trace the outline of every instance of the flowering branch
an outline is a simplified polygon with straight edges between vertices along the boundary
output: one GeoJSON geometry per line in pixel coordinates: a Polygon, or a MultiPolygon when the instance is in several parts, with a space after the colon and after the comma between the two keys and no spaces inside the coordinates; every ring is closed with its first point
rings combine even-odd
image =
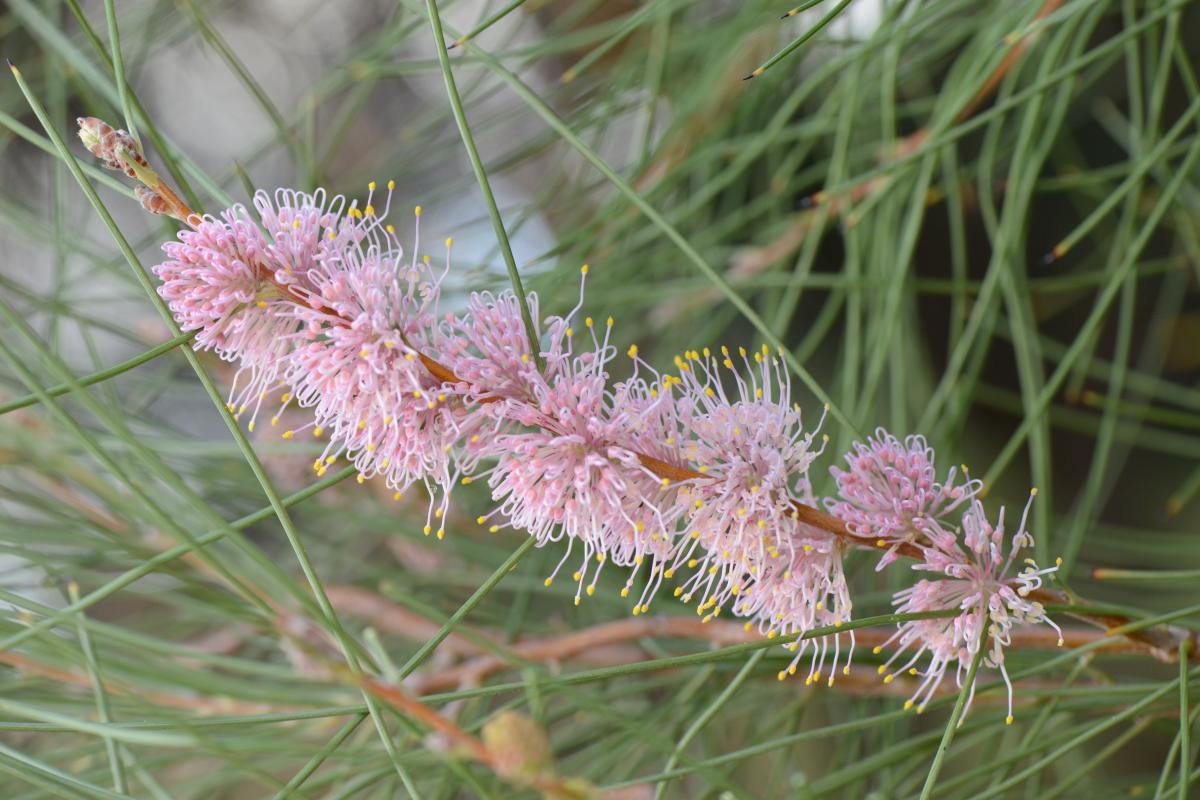
{"type": "Polygon", "coordinates": [[[922,679],[906,706],[921,708],[935,694],[951,664],[959,681],[978,656],[1009,683],[1003,656],[1019,624],[1044,623],[1062,634],[1045,612],[1043,578],[1054,571],[1017,556],[1033,542],[1025,526],[1035,489],[1012,533],[1002,510],[994,524],[979,499],[980,483],[954,469],[939,474],[932,450],[920,436],[900,440],[881,429],[845,456],[845,468],[832,468],[838,494],[817,502],[807,473],[827,443],[791,400],[791,375],[769,348],[687,352],[674,358],[675,372],[659,372],[629,347],[633,375],[612,384],[609,366],[617,357],[610,316],[603,326],[581,313],[588,266],[582,267],[579,303],[567,315],[539,318],[536,295],[473,293],[461,313],[440,311],[440,287],[450,268],[450,239],[443,270],[418,257],[420,209],[415,214],[413,254],[407,258],[389,217],[394,183],[383,196],[371,182],[365,202],[285,190],[255,195],[256,222],[241,204],[204,218],[172,205],[170,193],[117,132],[84,119],[81,135],[97,155],[136,178],[173,210],[189,226],[162,247],[168,259],[155,268],[162,294],[183,330],[197,331],[193,344],[238,364],[228,407],[253,427],[264,412],[275,426],[292,402],[313,411],[311,423],[282,433],[287,440],[305,431],[328,442],[313,466],[319,476],[343,455],[355,465],[361,482],[378,475],[398,494],[420,481],[430,497],[424,532],[440,539],[454,486],[486,479],[496,507],[476,520],[496,532],[502,524],[529,531],[539,545],[566,540],[566,553],[545,581],[548,586],[575,553],[575,604],[595,592],[600,573],[609,564],[630,569],[622,596],[643,576],[633,615],[646,613],[660,586],[681,574],[674,595],[695,606],[704,625],[728,610],[767,638],[785,637],[792,658],[779,677],[794,674],[807,654],[809,681],[848,668],[856,642],[850,596],[841,560],[851,546],[881,550],[880,570],[904,556],[928,576],[893,597],[897,612],[913,615],[876,648],[893,651],[880,670],[886,681],[915,669],[922,679]]]}

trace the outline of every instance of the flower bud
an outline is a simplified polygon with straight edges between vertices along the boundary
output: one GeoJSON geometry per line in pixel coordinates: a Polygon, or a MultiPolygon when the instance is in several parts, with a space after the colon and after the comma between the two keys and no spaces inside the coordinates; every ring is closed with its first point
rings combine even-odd
{"type": "Polygon", "coordinates": [[[553,774],[553,759],[549,743],[545,733],[531,718],[516,711],[509,710],[501,713],[484,725],[482,731],[483,742],[493,757],[496,772],[510,781],[525,784],[540,777],[553,774]]]}

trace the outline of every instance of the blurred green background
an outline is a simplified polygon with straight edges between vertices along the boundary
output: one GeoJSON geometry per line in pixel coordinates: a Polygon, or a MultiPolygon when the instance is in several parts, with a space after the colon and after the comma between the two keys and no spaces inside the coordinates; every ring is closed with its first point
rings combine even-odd
{"type": "MultiPolygon", "coordinates": [[[[965,462],[985,483],[992,509],[1039,489],[1031,524],[1040,563],[1062,555],[1061,583],[1089,603],[1194,626],[1200,574],[1200,137],[1200,6],[1184,0],[1023,0],[1019,2],[826,0],[782,21],[787,6],[739,0],[460,0],[439,4],[449,41],[474,33],[449,59],[522,273],[548,314],[574,306],[580,263],[590,264],[587,312],[616,317],[616,343],[665,366],[680,349],[782,341],[800,373],[798,398],[815,422],[827,396],[829,449],[812,474],[817,492],[829,489],[828,465],[875,426],[927,436],[944,466],[965,462]]],[[[630,618],[611,570],[596,596],[574,608],[571,587],[542,585],[562,550],[523,550],[520,532],[483,533],[473,518],[490,506],[480,486],[461,490],[443,542],[423,536],[425,499],[309,470],[317,443],[281,440],[268,425],[247,436],[292,520],[282,525],[245,453],[176,346],[142,286],[12,79],[0,81],[0,716],[0,797],[358,798],[534,796],[454,754],[422,728],[366,701],[326,668],[331,624],[311,590],[319,585],[373,673],[405,684],[470,733],[507,707],[529,714],[547,734],[560,771],[632,798],[915,797],[920,791],[955,692],[920,718],[900,710],[912,687],[879,685],[869,647],[859,649],[854,674],[833,688],[775,681],[785,650],[649,627],[603,640],[595,628],[630,618]],[[116,366],[112,377],[54,400],[24,397],[116,366]],[[422,647],[451,620],[452,633],[435,651],[422,647]]],[[[502,257],[451,111],[425,4],[416,0],[141,1],[9,0],[0,10],[0,43],[88,173],[134,256],[149,267],[176,225],[144,215],[118,176],[96,170],[72,134],[77,115],[132,122],[151,156],[194,206],[213,213],[259,188],[320,186],[361,198],[369,180],[397,180],[396,227],[421,203],[423,247],[456,238],[448,302],[507,285],[502,257]]],[[[1198,759],[1182,724],[1178,664],[1090,647],[1081,652],[1012,650],[1008,664],[1018,678],[1017,724],[1006,729],[993,673],[951,749],[933,797],[1182,797],[1198,759]]],[[[912,579],[861,554],[848,560],[858,617],[887,613],[891,594],[912,579]]],[[[199,362],[223,394],[232,371],[207,354],[199,362]]],[[[652,607],[654,620],[691,611],[665,596],[652,607]]]]}

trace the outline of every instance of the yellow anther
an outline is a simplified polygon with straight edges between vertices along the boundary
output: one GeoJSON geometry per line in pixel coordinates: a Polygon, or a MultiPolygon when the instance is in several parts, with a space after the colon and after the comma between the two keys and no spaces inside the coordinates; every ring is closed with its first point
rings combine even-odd
{"type": "Polygon", "coordinates": [[[452,237],[448,237],[445,241],[445,245],[448,249],[452,247],[453,239],[452,237]]]}
{"type": "Polygon", "coordinates": [[[581,274],[586,275],[588,274],[589,270],[589,265],[587,264],[583,264],[580,270],[581,274]]]}
{"type": "Polygon", "coordinates": [[[581,572],[577,571],[576,570],[573,574],[573,579],[577,581],[578,581],[582,578],[581,572]]]}
{"type": "Polygon", "coordinates": [[[294,430],[289,430],[282,433],[282,438],[289,439],[293,438],[294,434],[294,430]]]}
{"type": "Polygon", "coordinates": [[[445,528],[438,528],[436,535],[439,540],[444,539],[445,533],[445,528]]]}
{"type": "Polygon", "coordinates": [[[389,180],[387,184],[387,187],[389,191],[391,191],[395,189],[395,185],[396,185],[394,180],[389,180]]]}
{"type": "Polygon", "coordinates": [[[593,327],[593,318],[589,316],[585,318],[585,325],[589,328],[593,327]]]}
{"type": "Polygon", "coordinates": [[[402,496],[402,492],[398,491],[395,491],[392,496],[394,501],[398,501],[400,500],[402,496]]]}
{"type": "Polygon", "coordinates": [[[361,473],[356,476],[356,479],[357,483],[362,484],[365,482],[365,476],[361,473]]]}
{"type": "Polygon", "coordinates": [[[544,586],[548,587],[552,585],[553,580],[551,577],[547,577],[544,581],[544,586]]]}
{"type": "Polygon", "coordinates": [[[367,204],[365,208],[365,213],[368,217],[374,215],[375,210],[373,204],[367,204]]]}
{"type": "Polygon", "coordinates": [[[620,596],[623,598],[628,596],[630,592],[630,588],[627,586],[620,589],[620,596]]]}
{"type": "Polygon", "coordinates": [[[614,324],[614,318],[611,316],[609,316],[606,321],[606,323],[608,327],[612,327],[614,324]]]}
{"type": "Polygon", "coordinates": [[[629,348],[627,352],[628,357],[632,358],[636,358],[638,354],[638,347],[636,344],[632,344],[629,348]]]}
{"type": "Polygon", "coordinates": [[[376,188],[376,182],[372,181],[368,183],[368,189],[373,192],[376,188]]]}
{"type": "Polygon", "coordinates": [[[420,205],[417,205],[414,210],[414,214],[417,218],[421,216],[422,208],[420,205]]]}
{"type": "Polygon", "coordinates": [[[1006,725],[1010,725],[1014,722],[1014,718],[1012,715],[1008,715],[1005,720],[1006,724],[1006,725]]]}
{"type": "Polygon", "coordinates": [[[395,234],[395,226],[390,223],[385,226],[385,230],[390,234],[395,234]]]}
{"type": "Polygon", "coordinates": [[[586,592],[588,596],[593,596],[595,592],[595,586],[590,585],[586,588],[586,592]]]}
{"type": "Polygon", "coordinates": [[[574,599],[574,605],[579,606],[581,602],[581,598],[577,595],[574,599]]]}
{"type": "Polygon", "coordinates": [[[493,533],[493,534],[499,531],[499,525],[494,524],[489,527],[489,533],[493,533]]]}
{"type": "Polygon", "coordinates": [[[671,482],[669,478],[665,477],[661,479],[660,484],[662,488],[667,488],[671,482]]]}
{"type": "Polygon", "coordinates": [[[424,534],[427,536],[431,534],[432,530],[431,526],[427,525],[425,525],[423,529],[424,534]]]}
{"type": "Polygon", "coordinates": [[[464,485],[468,485],[472,482],[472,478],[469,476],[465,476],[461,479],[461,483],[464,485]]]}

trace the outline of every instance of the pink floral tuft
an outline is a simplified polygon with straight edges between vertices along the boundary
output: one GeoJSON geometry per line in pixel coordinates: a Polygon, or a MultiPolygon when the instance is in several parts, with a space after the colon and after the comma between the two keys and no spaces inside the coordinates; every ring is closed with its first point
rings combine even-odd
{"type": "MultiPolygon", "coordinates": [[[[914,569],[940,573],[937,580],[924,580],[896,594],[893,602],[898,613],[915,613],[955,609],[960,612],[954,617],[911,621],[900,624],[898,631],[882,647],[897,645],[896,651],[879,669],[889,683],[898,674],[911,671],[922,679],[906,706],[922,709],[938,688],[950,665],[956,665],[956,682],[961,687],[972,660],[987,640],[984,665],[999,669],[1008,688],[1008,723],[1012,721],[1012,688],[1004,664],[1004,648],[1011,642],[1011,628],[1016,624],[1046,623],[1059,632],[1061,646],[1061,632],[1040,603],[1026,598],[1042,585],[1042,576],[1056,571],[1058,566],[1040,570],[1030,558],[1016,575],[1009,575],[1019,552],[1034,543],[1024,526],[1035,491],[1030,496],[1016,532],[1009,539],[1007,557],[1002,553],[1006,539],[1003,508],[995,527],[988,520],[982,504],[974,499],[962,519],[962,545],[948,550],[928,550],[926,563],[915,565],[914,569]],[[916,670],[916,665],[927,652],[931,659],[923,670],[916,670]],[[909,651],[914,651],[901,666],[891,669],[909,651]]],[[[974,692],[974,683],[969,689],[968,707],[974,692]]]]}
{"type": "Polygon", "coordinates": [[[180,230],[178,240],[162,245],[168,259],[153,269],[163,283],[158,290],[184,331],[196,331],[195,348],[213,350],[223,359],[242,365],[231,389],[229,404],[239,415],[253,405],[255,417],[266,393],[278,386],[291,346],[290,340],[301,325],[291,314],[292,303],[281,303],[279,292],[268,279],[271,270],[265,261],[268,245],[261,231],[248,217],[244,207],[236,204],[217,218],[209,216],[196,220],[195,228],[180,230]]]}
{"type": "Polygon", "coordinates": [[[842,520],[851,533],[886,551],[876,567],[881,569],[894,561],[902,545],[942,547],[953,546],[954,536],[947,537],[937,522],[962,504],[971,500],[979,489],[979,481],[968,480],[956,484],[956,471],[952,467],[944,482],[938,482],[933,451],[922,436],[909,436],[903,442],[880,427],[866,444],[855,443],[853,452],[844,457],[850,469],[829,468],[837,483],[839,498],[826,498],[825,504],[830,513],[842,520]]]}
{"type": "MultiPolygon", "coordinates": [[[[585,318],[584,326],[593,348],[574,353],[575,333],[568,318],[551,326],[551,339],[562,337],[550,350],[557,354],[555,374],[549,380],[535,372],[526,373],[533,399],[525,403],[514,397],[506,399],[505,414],[528,430],[510,431],[487,439],[474,449],[479,457],[499,459],[495,467],[487,472],[494,499],[501,505],[494,511],[515,527],[527,530],[542,544],[567,538],[567,552],[547,581],[548,586],[578,546],[583,550],[579,567],[573,574],[578,604],[583,593],[592,594],[602,568],[610,557],[620,566],[642,567],[648,554],[654,563],[669,551],[674,523],[670,502],[664,502],[667,485],[642,464],[635,452],[620,444],[630,422],[609,391],[607,365],[616,355],[608,340],[613,320],[608,320],[603,339],[598,337],[592,317],[585,318]]],[[[652,583],[661,580],[662,570],[651,567],[652,583]]],[[[649,601],[646,594],[635,609],[638,614],[649,601]]]]}

